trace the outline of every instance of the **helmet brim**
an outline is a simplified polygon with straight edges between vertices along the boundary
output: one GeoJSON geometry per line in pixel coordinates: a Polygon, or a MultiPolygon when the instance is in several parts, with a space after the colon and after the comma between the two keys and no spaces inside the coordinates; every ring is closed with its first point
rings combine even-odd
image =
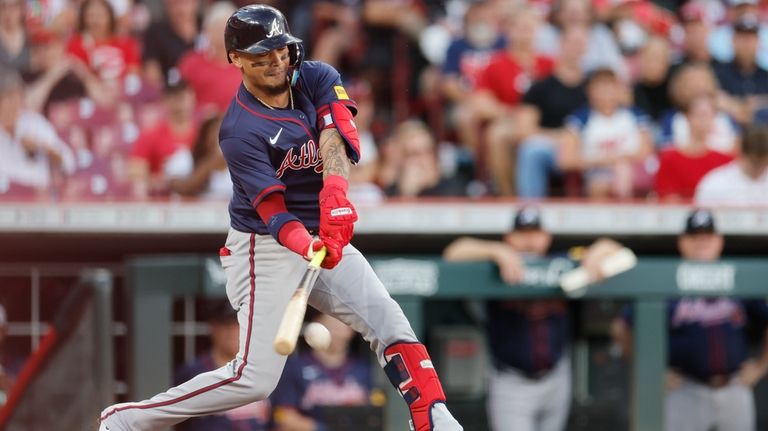
{"type": "Polygon", "coordinates": [[[301,43],[302,40],[291,35],[287,34],[283,34],[276,37],[264,39],[245,48],[236,50],[236,51],[251,54],[261,54],[293,44],[301,43]]]}

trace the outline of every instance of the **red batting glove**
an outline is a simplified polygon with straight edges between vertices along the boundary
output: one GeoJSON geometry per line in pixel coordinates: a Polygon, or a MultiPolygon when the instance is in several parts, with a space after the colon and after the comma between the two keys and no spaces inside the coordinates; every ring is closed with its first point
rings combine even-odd
{"type": "Polygon", "coordinates": [[[332,237],[322,240],[322,244],[326,247],[326,255],[322,263],[321,262],[321,267],[327,269],[333,269],[341,261],[343,254],[343,250],[344,246],[339,240],[332,237]]]}
{"type": "Polygon", "coordinates": [[[319,194],[320,214],[320,238],[325,243],[327,239],[331,239],[340,243],[342,247],[349,243],[353,235],[353,225],[358,220],[358,216],[354,207],[349,201],[346,196],[348,185],[347,180],[340,176],[336,175],[328,176],[324,181],[324,185],[319,194]]]}

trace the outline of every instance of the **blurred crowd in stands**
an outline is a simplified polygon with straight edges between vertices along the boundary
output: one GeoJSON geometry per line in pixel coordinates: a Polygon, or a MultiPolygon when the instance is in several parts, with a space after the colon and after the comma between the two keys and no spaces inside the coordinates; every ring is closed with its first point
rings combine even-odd
{"type": "MultiPolygon", "coordinates": [[[[350,96],[361,105],[357,121],[363,143],[363,158],[353,174],[351,193],[358,204],[376,203],[388,197],[454,196],[581,197],[592,199],[638,199],[735,204],[768,204],[768,1],[760,0],[429,0],[306,0],[269,2],[286,13],[295,35],[303,39],[309,58],[327,62],[340,70],[350,96]]],[[[226,20],[241,3],[205,0],[0,0],[0,197],[66,200],[142,199],[175,196],[227,199],[231,183],[217,144],[218,121],[240,83],[240,72],[227,61],[222,35],[226,20]]]]}

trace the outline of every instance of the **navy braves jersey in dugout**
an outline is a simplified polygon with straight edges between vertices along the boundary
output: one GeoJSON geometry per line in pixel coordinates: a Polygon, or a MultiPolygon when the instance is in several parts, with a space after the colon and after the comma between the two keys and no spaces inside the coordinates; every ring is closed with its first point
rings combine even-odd
{"type": "MultiPolygon", "coordinates": [[[[242,232],[269,233],[267,227],[254,209],[265,197],[274,192],[284,193],[286,205],[289,212],[299,218],[308,229],[316,229],[319,225],[319,211],[318,194],[323,185],[322,170],[318,139],[323,122],[318,117],[318,112],[333,102],[343,103],[355,114],[357,106],[349,99],[343,86],[338,72],[326,63],[307,61],[302,64],[299,80],[292,89],[294,109],[272,109],[259,102],[242,84],[224,116],[219,135],[219,143],[229,168],[233,184],[233,195],[229,207],[232,228],[242,232]]],[[[359,150],[347,144],[348,154],[354,164],[359,160],[359,150]]]]}
{"type": "Polygon", "coordinates": [[[496,368],[512,367],[528,375],[534,375],[548,371],[555,367],[565,351],[569,334],[567,303],[560,300],[508,300],[487,302],[488,319],[487,326],[490,347],[496,368]]]}
{"type": "MultiPolygon", "coordinates": [[[[748,320],[753,319],[758,326],[764,327],[768,319],[768,304],[763,300],[737,300],[729,298],[684,298],[668,301],[667,308],[669,335],[668,344],[669,366],[689,377],[702,380],[706,380],[713,376],[722,375],[730,375],[738,371],[748,354],[746,335],[743,331],[748,320]]],[[[631,307],[625,307],[622,317],[630,326],[633,322],[633,311],[631,307]]]]}
{"type": "Polygon", "coordinates": [[[367,360],[351,355],[346,358],[343,364],[335,368],[325,367],[309,350],[299,354],[288,357],[283,373],[275,391],[270,395],[274,408],[291,407],[319,421],[323,418],[323,406],[360,406],[368,404],[373,385],[370,366],[367,360]]]}

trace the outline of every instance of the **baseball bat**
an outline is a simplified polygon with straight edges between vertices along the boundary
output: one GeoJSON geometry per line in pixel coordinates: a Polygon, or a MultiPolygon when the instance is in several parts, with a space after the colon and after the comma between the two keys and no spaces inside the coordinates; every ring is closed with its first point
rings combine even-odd
{"type": "Polygon", "coordinates": [[[281,355],[286,356],[292,353],[296,346],[298,337],[301,330],[306,310],[309,295],[320,273],[320,266],[326,254],[326,248],[322,247],[314,256],[309,263],[306,270],[301,279],[300,283],[289,301],[284,313],[279,327],[275,337],[273,345],[276,352],[281,355]]]}

